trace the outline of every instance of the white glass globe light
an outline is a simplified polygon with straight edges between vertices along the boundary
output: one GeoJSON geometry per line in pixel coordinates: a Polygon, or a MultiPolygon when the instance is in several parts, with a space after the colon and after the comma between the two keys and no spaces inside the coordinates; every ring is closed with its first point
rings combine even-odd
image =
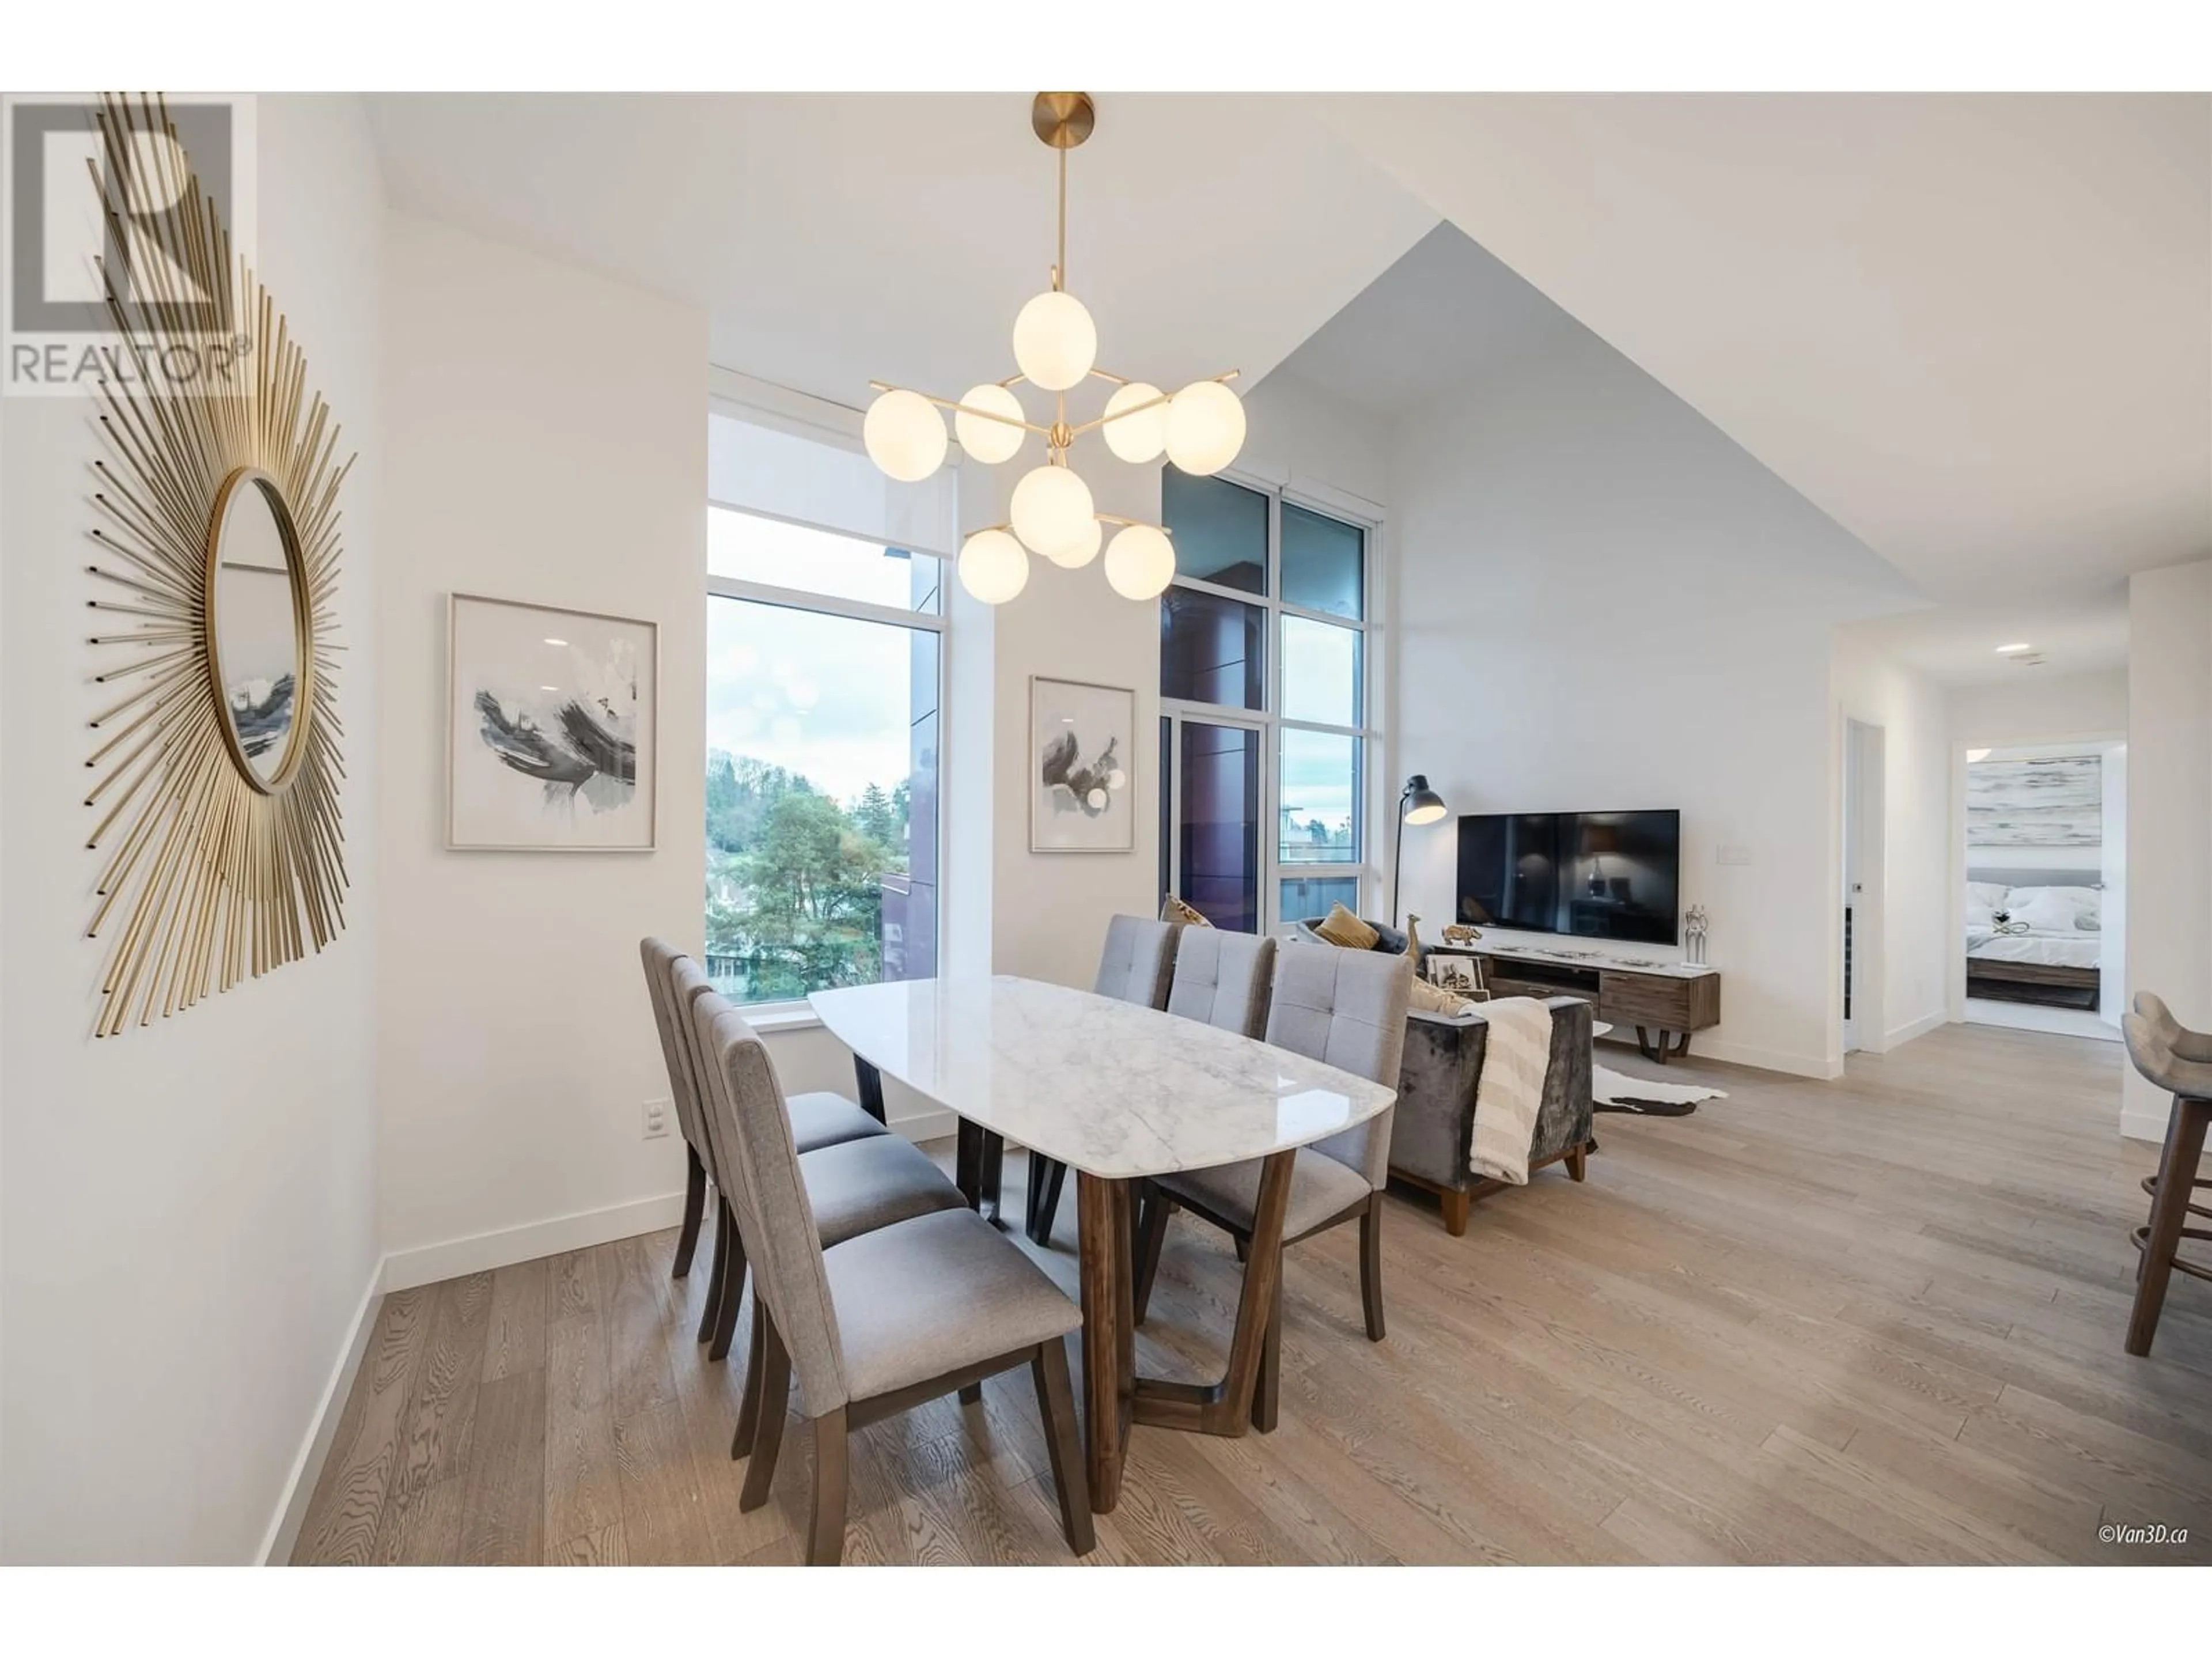
{"type": "Polygon", "coordinates": [[[1184,472],[1198,476],[1212,475],[1235,460],[1246,434],[1246,416],[1240,399],[1226,385],[1208,380],[1188,386],[1175,394],[1168,409],[1165,447],[1170,460],[1184,472]]]}
{"type": "Polygon", "coordinates": [[[1013,349],[1018,365],[1028,380],[1045,390],[1061,391],[1076,386],[1088,375],[1096,361],[1097,344],[1096,326],[1085,307],[1064,291],[1050,290],[1034,296],[1019,312],[1013,330],[1013,349]]]}
{"type": "Polygon", "coordinates": [[[1033,551],[1056,561],[1077,555],[1094,532],[1095,511],[1091,491],[1081,477],[1066,467],[1048,465],[1031,469],[1015,486],[1010,502],[1010,516],[1014,533],[1033,551]]]}
{"type": "Polygon", "coordinates": [[[1011,600],[1023,590],[1029,576],[1028,556],[1020,543],[1005,531],[990,528],[968,538],[958,556],[957,570],[963,588],[980,602],[995,605],[1011,600]]]}
{"type": "Polygon", "coordinates": [[[1138,523],[1121,529],[1105,550],[1104,569],[1109,586],[1124,598],[1139,601],[1153,599],[1167,587],[1175,573],[1175,557],[1170,540],[1160,529],[1138,523]]]}
{"type": "MultiPolygon", "coordinates": [[[[1024,428],[961,410],[954,412],[954,428],[963,453],[981,464],[994,465],[1008,460],[1018,452],[1026,435],[1024,428]]],[[[1024,417],[1021,404],[1012,390],[994,383],[984,383],[970,388],[959,401],[964,405],[1020,422],[1024,417]]]]}
{"type": "Polygon", "coordinates": [[[1142,465],[1158,459],[1166,447],[1170,404],[1158,388],[1144,382],[1131,382],[1117,389],[1109,398],[1103,411],[1105,422],[1100,429],[1111,453],[1125,462],[1142,465]],[[1121,411],[1149,404],[1155,405],[1134,415],[1121,415],[1121,411]]]}
{"type": "Polygon", "coordinates": [[[943,461],[949,443],[945,423],[935,407],[920,394],[905,389],[882,392],[867,409],[864,422],[864,443],[870,459],[887,475],[899,482],[919,482],[933,474],[943,461]]]}
{"type": "Polygon", "coordinates": [[[1090,563],[1099,553],[1103,539],[1103,526],[1100,520],[1094,517],[1088,521],[1088,530],[1081,542],[1068,550],[1049,556],[1053,562],[1065,568],[1079,568],[1090,563]]]}

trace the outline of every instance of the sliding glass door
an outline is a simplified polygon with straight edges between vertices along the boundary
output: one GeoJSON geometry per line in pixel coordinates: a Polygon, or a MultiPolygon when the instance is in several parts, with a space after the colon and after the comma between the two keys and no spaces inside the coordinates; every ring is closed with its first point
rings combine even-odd
{"type": "Polygon", "coordinates": [[[1173,714],[1163,718],[1164,799],[1168,810],[1163,846],[1163,885],[1202,913],[1216,927],[1247,933],[1261,932],[1263,860],[1261,805],[1263,798],[1263,727],[1173,714]]]}

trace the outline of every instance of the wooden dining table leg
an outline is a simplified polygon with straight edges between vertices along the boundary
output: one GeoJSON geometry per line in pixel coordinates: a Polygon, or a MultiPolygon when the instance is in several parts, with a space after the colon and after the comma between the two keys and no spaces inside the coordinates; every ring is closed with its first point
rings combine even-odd
{"type": "Polygon", "coordinates": [[[995,1225],[1001,1224],[1000,1208],[1004,1138],[963,1118],[958,1120],[956,1135],[955,1183],[970,1207],[995,1225]]]}
{"type": "MultiPolygon", "coordinates": [[[[1136,1422],[1227,1437],[1243,1436],[1253,1425],[1255,1393],[1267,1355],[1270,1322],[1276,1313],[1284,1230],[1295,1158],[1293,1151],[1271,1154],[1263,1162],[1254,1223],[1226,1370],[1220,1381],[1211,1384],[1174,1382],[1146,1378],[1133,1379],[1129,1415],[1136,1422]]],[[[1273,1426],[1272,1407],[1265,1426],[1273,1426]]]]}
{"type": "Polygon", "coordinates": [[[888,1123],[880,1071],[878,1067],[855,1054],[854,1066],[859,1103],[864,1109],[879,1123],[888,1123]]]}
{"type": "Polygon", "coordinates": [[[1119,1501],[1133,1378],[1129,1183],[1078,1171],[1079,1249],[1087,1463],[1091,1509],[1098,1514],[1112,1513],[1119,1501]]]}

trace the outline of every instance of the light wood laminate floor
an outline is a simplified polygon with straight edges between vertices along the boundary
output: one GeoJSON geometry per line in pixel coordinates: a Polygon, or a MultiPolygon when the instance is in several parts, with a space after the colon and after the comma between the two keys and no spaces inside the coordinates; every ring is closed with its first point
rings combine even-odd
{"type": "MultiPolygon", "coordinates": [[[[1096,1562],[2212,1562],[2212,1286],[2177,1277],[2153,1359],[2121,1352],[2152,1149],[2117,1138],[2118,1048],[2094,1041],[1951,1025],[1824,1085],[1692,1060],[1668,1072],[1731,1093],[1680,1121],[1601,1115],[1586,1185],[1554,1169],[1477,1208],[1467,1237],[1447,1237],[1431,1202],[1393,1201],[1386,1231],[1387,1343],[1362,1338],[1354,1230],[1342,1229],[1289,1252],[1280,1428],[1237,1441],[1137,1429],[1121,1508],[1099,1520],[1096,1562]],[[2187,1546],[2102,1546],[2101,1524],[2187,1526],[2187,1546]]],[[[297,1562],[792,1563],[806,1511],[810,1437],[794,1425],[767,1508],[738,1512],[742,1466],[729,1460],[744,1347],[718,1366],[693,1340],[707,1273],[672,1282],[669,1231],[386,1297],[301,1534],[297,1562]]],[[[945,1400],[854,1437],[849,1562],[1065,1562],[1028,1376],[991,1382],[980,1407],[945,1400]]],[[[1192,1376],[1216,1368],[1236,1299],[1237,1267],[1222,1237],[1183,1218],[1171,1231],[1139,1364],[1192,1376]]],[[[1073,1291],[1072,1183],[1048,1270],[1073,1291]]],[[[1008,1158],[1006,1190],[1018,1210],[1022,1161],[1008,1158]]]]}

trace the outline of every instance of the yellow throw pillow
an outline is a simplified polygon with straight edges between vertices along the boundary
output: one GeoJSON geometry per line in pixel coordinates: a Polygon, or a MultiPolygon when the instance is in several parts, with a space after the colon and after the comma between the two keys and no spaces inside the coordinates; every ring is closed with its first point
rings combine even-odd
{"type": "Polygon", "coordinates": [[[1159,919],[1164,922],[1194,927],[1212,927],[1212,924],[1204,914],[1176,896],[1170,894],[1164,900],[1159,919]]]}
{"type": "Polygon", "coordinates": [[[1328,943],[1343,948],[1364,951],[1372,950],[1379,941],[1380,934],[1340,902],[1333,906],[1322,921],[1315,927],[1316,934],[1328,943]]]}

